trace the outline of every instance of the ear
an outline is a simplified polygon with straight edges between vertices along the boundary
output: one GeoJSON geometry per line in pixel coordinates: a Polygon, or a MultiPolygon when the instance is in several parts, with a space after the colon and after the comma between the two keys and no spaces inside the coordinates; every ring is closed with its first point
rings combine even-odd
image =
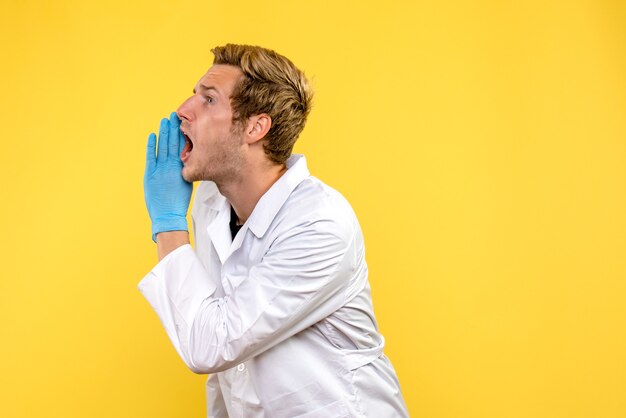
{"type": "Polygon", "coordinates": [[[245,132],[246,140],[250,145],[261,140],[265,138],[270,129],[272,125],[272,121],[270,115],[263,113],[262,114],[254,115],[249,118],[248,121],[245,132]]]}

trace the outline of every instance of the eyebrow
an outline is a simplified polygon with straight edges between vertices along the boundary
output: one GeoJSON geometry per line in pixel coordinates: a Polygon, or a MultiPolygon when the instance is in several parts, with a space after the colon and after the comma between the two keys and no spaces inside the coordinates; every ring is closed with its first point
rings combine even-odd
{"type": "MultiPolygon", "coordinates": [[[[220,91],[215,87],[213,86],[208,86],[201,84],[200,85],[200,89],[209,90],[213,90],[219,94],[221,95],[220,91]]],[[[196,93],[196,89],[194,86],[193,91],[194,95],[196,93]]]]}

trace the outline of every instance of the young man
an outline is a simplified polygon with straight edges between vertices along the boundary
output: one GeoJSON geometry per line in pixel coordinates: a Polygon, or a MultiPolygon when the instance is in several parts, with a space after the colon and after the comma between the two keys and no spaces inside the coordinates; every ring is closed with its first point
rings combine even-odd
{"type": "Polygon", "coordinates": [[[361,230],[351,206],[339,193],[308,173],[305,156],[292,154],[292,148],[304,126],[311,107],[312,92],[303,73],[286,58],[265,48],[231,44],[213,49],[214,64],[195,86],[193,93],[168,120],[162,119],[157,150],[155,134],[149,135],[144,186],[146,202],[160,262],[137,286],[159,317],[178,354],[193,372],[210,374],[206,384],[208,417],[377,417],[408,417],[395,371],[383,351],[384,337],[379,333],[373,311],[361,230]],[[192,209],[196,248],[190,246],[186,217],[194,181],[200,181],[192,209]]]}

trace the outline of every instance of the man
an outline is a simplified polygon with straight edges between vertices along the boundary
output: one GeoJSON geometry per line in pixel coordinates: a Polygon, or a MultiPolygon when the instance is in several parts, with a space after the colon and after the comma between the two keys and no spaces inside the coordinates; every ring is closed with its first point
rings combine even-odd
{"type": "Polygon", "coordinates": [[[157,150],[155,134],[149,135],[144,186],[146,203],[152,223],[152,236],[157,245],[159,263],[137,286],[156,312],[179,355],[193,372],[210,374],[206,384],[208,417],[376,417],[408,417],[395,372],[383,351],[384,341],[374,318],[361,229],[351,206],[339,193],[309,174],[304,156],[292,154],[293,146],[304,126],[311,107],[312,92],[303,73],[286,58],[265,48],[231,44],[213,49],[214,64],[198,82],[192,94],[169,119],[162,119],[157,150]],[[196,248],[190,246],[186,217],[194,181],[200,181],[192,209],[196,248]]]}

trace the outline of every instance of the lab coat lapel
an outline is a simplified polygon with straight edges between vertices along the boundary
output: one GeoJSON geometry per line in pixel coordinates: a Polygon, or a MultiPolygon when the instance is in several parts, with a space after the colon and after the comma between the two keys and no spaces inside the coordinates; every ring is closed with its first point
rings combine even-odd
{"type": "Polygon", "coordinates": [[[232,239],[232,233],[230,229],[230,219],[231,207],[227,200],[220,210],[217,216],[207,228],[210,239],[219,257],[221,263],[223,266],[226,261],[235,251],[241,247],[247,226],[248,225],[244,225],[236,236],[234,242],[232,239]]]}
{"type": "Polygon", "coordinates": [[[207,227],[207,231],[210,239],[217,253],[221,263],[223,265],[229,255],[232,239],[229,225],[230,217],[230,204],[224,199],[220,208],[217,216],[207,227]]]}
{"type": "MultiPolygon", "coordinates": [[[[229,256],[236,251],[242,246],[243,242],[243,238],[245,237],[246,231],[248,229],[248,225],[244,224],[236,235],[230,247],[229,256]]],[[[230,231],[230,225],[229,227],[229,233],[230,231]]],[[[232,238],[232,234],[231,232],[231,236],[232,238]]]]}

